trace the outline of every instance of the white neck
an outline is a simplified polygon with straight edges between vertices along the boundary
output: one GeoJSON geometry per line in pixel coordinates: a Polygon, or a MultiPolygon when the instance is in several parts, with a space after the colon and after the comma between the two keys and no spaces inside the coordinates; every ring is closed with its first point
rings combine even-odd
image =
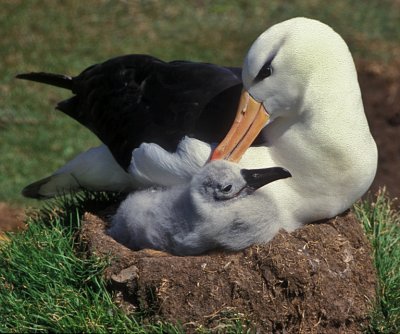
{"type": "Polygon", "coordinates": [[[261,189],[272,205],[276,206],[281,220],[288,223],[289,229],[297,227],[295,222],[304,223],[337,215],[348,208],[367,191],[375,175],[377,159],[376,145],[371,135],[363,109],[362,102],[357,80],[353,78],[338,86],[336,81],[320,88],[311,81],[306,89],[303,107],[296,115],[278,118],[265,128],[265,147],[251,148],[244,156],[240,164],[248,168],[262,168],[272,166],[283,166],[291,172],[292,178],[277,181],[261,189]]]}

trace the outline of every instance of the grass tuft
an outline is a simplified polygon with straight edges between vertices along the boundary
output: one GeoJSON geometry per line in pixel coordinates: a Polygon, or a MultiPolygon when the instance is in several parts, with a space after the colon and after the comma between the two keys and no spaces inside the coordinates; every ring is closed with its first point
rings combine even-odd
{"type": "Polygon", "coordinates": [[[46,222],[51,222],[55,219],[61,219],[63,224],[67,224],[80,228],[80,219],[76,218],[81,216],[86,212],[98,212],[110,206],[120,202],[126,195],[120,193],[106,192],[94,192],[86,190],[53,198],[43,203],[41,209],[31,209],[30,215],[46,224],[46,222]],[[77,215],[71,215],[71,212],[77,211],[77,215]]]}
{"type": "Polygon", "coordinates": [[[368,332],[371,333],[400,333],[400,213],[395,207],[395,199],[390,199],[384,188],[377,193],[375,200],[369,199],[359,202],[354,206],[357,217],[362,223],[373,248],[373,253],[374,261],[378,276],[378,298],[368,332]]]}
{"type": "Polygon", "coordinates": [[[10,242],[2,242],[0,249],[0,332],[94,332],[98,333],[115,332],[156,333],[178,333],[179,329],[171,325],[161,324],[146,326],[140,323],[140,315],[125,315],[113,302],[113,297],[107,290],[107,284],[102,275],[108,262],[95,257],[88,257],[79,251],[81,247],[75,237],[80,224],[80,218],[83,211],[96,203],[101,206],[107,199],[112,202],[117,197],[104,194],[83,193],[75,197],[60,199],[43,209],[33,218],[28,221],[28,229],[22,233],[10,235],[10,242]]]}

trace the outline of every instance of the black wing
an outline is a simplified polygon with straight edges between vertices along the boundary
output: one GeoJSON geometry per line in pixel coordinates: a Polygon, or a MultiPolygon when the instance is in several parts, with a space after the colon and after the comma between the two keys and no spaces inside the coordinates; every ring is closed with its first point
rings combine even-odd
{"type": "Polygon", "coordinates": [[[223,67],[211,64],[182,61],[164,62],[148,55],[127,55],[113,58],[103,63],[91,66],[75,77],[44,73],[31,73],[18,75],[19,78],[37,81],[69,89],[73,92],[74,96],[59,103],[56,108],[72,117],[95,133],[103,143],[107,145],[118,163],[125,169],[129,166],[133,149],[137,147],[143,142],[155,143],[172,152],[185,134],[209,142],[218,142],[222,140],[233,122],[242,86],[241,77],[241,69],[223,67]]]}

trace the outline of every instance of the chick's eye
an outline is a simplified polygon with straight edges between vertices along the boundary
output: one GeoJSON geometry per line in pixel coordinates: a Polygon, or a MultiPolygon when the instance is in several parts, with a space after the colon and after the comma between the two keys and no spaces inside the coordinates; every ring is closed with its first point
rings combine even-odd
{"type": "Polygon", "coordinates": [[[227,193],[230,191],[231,191],[232,187],[232,185],[228,185],[222,188],[222,192],[227,193]]]}
{"type": "Polygon", "coordinates": [[[260,81],[272,75],[272,66],[270,62],[266,62],[260,70],[255,78],[255,81],[260,81]]]}

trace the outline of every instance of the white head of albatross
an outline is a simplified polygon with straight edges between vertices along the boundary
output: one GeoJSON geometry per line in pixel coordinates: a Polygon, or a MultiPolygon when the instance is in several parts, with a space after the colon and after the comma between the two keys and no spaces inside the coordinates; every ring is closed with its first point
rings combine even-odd
{"type": "Polygon", "coordinates": [[[268,242],[279,230],[280,224],[269,217],[267,208],[260,210],[264,202],[263,193],[255,190],[274,181],[290,177],[290,173],[283,168],[278,167],[252,170],[242,169],[236,164],[227,161],[219,160],[206,165],[187,185],[176,186],[165,189],[137,191],[128,196],[118,209],[112,220],[112,225],[108,232],[116,240],[133,249],[150,248],[169,252],[178,255],[196,255],[215,249],[239,250],[256,243],[268,242]]]}

